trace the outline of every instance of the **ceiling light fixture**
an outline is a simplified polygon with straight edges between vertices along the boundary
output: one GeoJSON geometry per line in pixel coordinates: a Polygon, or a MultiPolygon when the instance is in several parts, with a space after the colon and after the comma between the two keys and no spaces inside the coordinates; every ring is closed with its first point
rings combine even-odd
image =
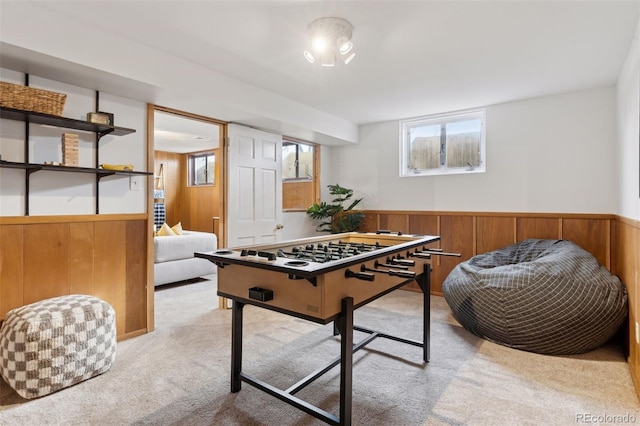
{"type": "Polygon", "coordinates": [[[351,39],[353,35],[353,27],[351,23],[345,19],[333,17],[325,17],[314,20],[308,27],[308,32],[311,42],[311,49],[303,51],[304,56],[308,62],[313,63],[319,62],[321,66],[330,67],[334,66],[339,58],[343,63],[348,64],[355,56],[351,39]]]}

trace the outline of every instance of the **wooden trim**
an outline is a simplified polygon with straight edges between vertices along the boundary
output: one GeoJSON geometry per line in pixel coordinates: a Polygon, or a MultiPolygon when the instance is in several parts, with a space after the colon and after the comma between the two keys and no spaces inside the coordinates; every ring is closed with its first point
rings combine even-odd
{"type": "Polygon", "coordinates": [[[562,237],[563,229],[563,223],[562,218],[558,218],[558,234],[557,238],[559,239],[562,237]]]}
{"type": "Polygon", "coordinates": [[[226,225],[228,214],[229,199],[228,194],[228,181],[224,178],[225,173],[228,169],[228,147],[229,143],[228,130],[228,126],[224,125],[222,128],[223,133],[221,138],[221,142],[219,152],[221,157],[221,161],[220,163],[222,167],[219,172],[219,176],[222,184],[218,187],[220,192],[219,197],[222,203],[220,211],[220,235],[218,235],[218,239],[219,247],[227,247],[227,236],[226,231],[227,227],[226,225]]]}
{"type": "MultiPolygon", "coordinates": [[[[155,223],[152,216],[148,217],[146,245],[146,277],[147,275],[146,288],[147,292],[146,299],[146,312],[147,332],[152,332],[155,328],[155,308],[154,301],[155,297],[154,274],[154,261],[155,257],[154,250],[154,231],[155,223]]],[[[156,107],[151,104],[147,104],[147,170],[153,171],[155,176],[154,144],[155,116],[156,107]]],[[[147,212],[151,215],[154,210],[154,185],[155,179],[148,179],[147,190],[149,195],[147,198],[147,212]]]]}
{"type": "Polygon", "coordinates": [[[89,215],[73,215],[51,216],[8,216],[0,217],[0,225],[38,224],[71,223],[98,222],[119,221],[140,220],[144,220],[148,219],[148,214],[144,213],[136,213],[134,214],[111,214],[89,215]]]}
{"type": "Polygon", "coordinates": [[[321,187],[320,180],[321,172],[320,174],[321,166],[321,145],[314,145],[314,184],[315,182],[314,189],[314,203],[321,203],[321,187]]]}
{"type": "Polygon", "coordinates": [[[143,335],[154,330],[143,329],[142,330],[138,330],[133,332],[125,333],[116,337],[118,342],[143,335]]]}
{"type": "MultiPolygon", "coordinates": [[[[158,105],[151,105],[154,111],[159,111],[181,116],[187,118],[198,120],[210,123],[214,123],[222,126],[226,126],[229,122],[200,115],[191,113],[162,106],[158,105]]],[[[153,132],[153,127],[151,127],[151,128],[153,132]]]]}
{"type": "Polygon", "coordinates": [[[615,219],[620,222],[626,225],[628,225],[637,229],[640,229],[640,220],[637,220],[620,216],[616,216],[615,219]]]}
{"type": "MultiPolygon", "coordinates": [[[[221,127],[223,133],[220,142],[219,152],[221,157],[220,161],[221,169],[219,175],[222,184],[218,186],[219,194],[219,199],[221,200],[220,219],[219,223],[220,235],[218,235],[218,243],[219,247],[227,247],[226,220],[228,216],[228,208],[229,204],[228,199],[228,180],[223,178],[223,171],[228,171],[228,149],[229,143],[228,130],[228,126],[225,125],[221,127]]],[[[227,298],[218,297],[218,309],[226,309],[230,308],[227,298]]]]}
{"type": "Polygon", "coordinates": [[[396,215],[400,214],[417,215],[456,216],[496,217],[551,218],[571,218],[594,219],[608,219],[613,220],[617,218],[616,215],[610,214],[584,213],[553,213],[543,212],[539,213],[523,212],[485,212],[463,211],[426,211],[404,210],[366,210],[365,213],[372,214],[392,214],[396,215]]]}

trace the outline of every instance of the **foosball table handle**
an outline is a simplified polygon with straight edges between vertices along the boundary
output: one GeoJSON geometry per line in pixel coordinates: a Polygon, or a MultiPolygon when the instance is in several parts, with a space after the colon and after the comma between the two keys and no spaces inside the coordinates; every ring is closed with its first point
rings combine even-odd
{"type": "Polygon", "coordinates": [[[395,269],[386,269],[368,268],[363,264],[360,269],[361,273],[369,272],[374,273],[382,273],[386,274],[390,276],[395,276],[405,278],[415,278],[416,273],[412,271],[395,269]]]}
{"type": "Polygon", "coordinates": [[[416,274],[414,271],[393,270],[393,269],[387,272],[389,276],[396,276],[404,278],[415,278],[416,274]]]}
{"type": "Polygon", "coordinates": [[[402,235],[402,232],[398,231],[399,232],[392,232],[391,230],[383,229],[378,229],[376,232],[376,234],[391,234],[398,235],[398,236],[402,235]]]}
{"type": "Polygon", "coordinates": [[[421,252],[417,250],[414,252],[410,252],[408,253],[408,257],[414,257],[422,259],[431,259],[431,254],[429,253],[421,252]]]}
{"type": "Polygon", "coordinates": [[[375,277],[373,273],[359,272],[355,272],[349,269],[345,269],[345,278],[356,278],[361,280],[370,281],[374,281],[375,277]]]}
{"type": "Polygon", "coordinates": [[[415,266],[415,261],[413,260],[394,258],[388,258],[387,261],[388,264],[402,265],[405,266],[415,266]]]}

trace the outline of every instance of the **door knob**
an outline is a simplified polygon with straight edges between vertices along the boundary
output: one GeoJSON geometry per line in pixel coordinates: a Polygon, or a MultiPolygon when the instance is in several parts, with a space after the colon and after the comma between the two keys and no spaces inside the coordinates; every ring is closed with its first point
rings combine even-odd
{"type": "Polygon", "coordinates": [[[276,227],[277,230],[285,228],[283,227],[285,226],[281,224],[277,224],[276,227]]]}

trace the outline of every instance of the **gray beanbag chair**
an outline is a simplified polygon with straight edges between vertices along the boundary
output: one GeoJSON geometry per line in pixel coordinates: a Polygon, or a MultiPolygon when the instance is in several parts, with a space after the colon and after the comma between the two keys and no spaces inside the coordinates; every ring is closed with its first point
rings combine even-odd
{"type": "Polygon", "coordinates": [[[456,319],[470,332],[499,344],[517,349],[544,354],[577,354],[587,352],[603,344],[613,337],[627,316],[627,292],[621,281],[607,270],[589,253],[570,241],[529,239],[501,249],[475,256],[457,265],[443,283],[443,294],[456,319]]]}

